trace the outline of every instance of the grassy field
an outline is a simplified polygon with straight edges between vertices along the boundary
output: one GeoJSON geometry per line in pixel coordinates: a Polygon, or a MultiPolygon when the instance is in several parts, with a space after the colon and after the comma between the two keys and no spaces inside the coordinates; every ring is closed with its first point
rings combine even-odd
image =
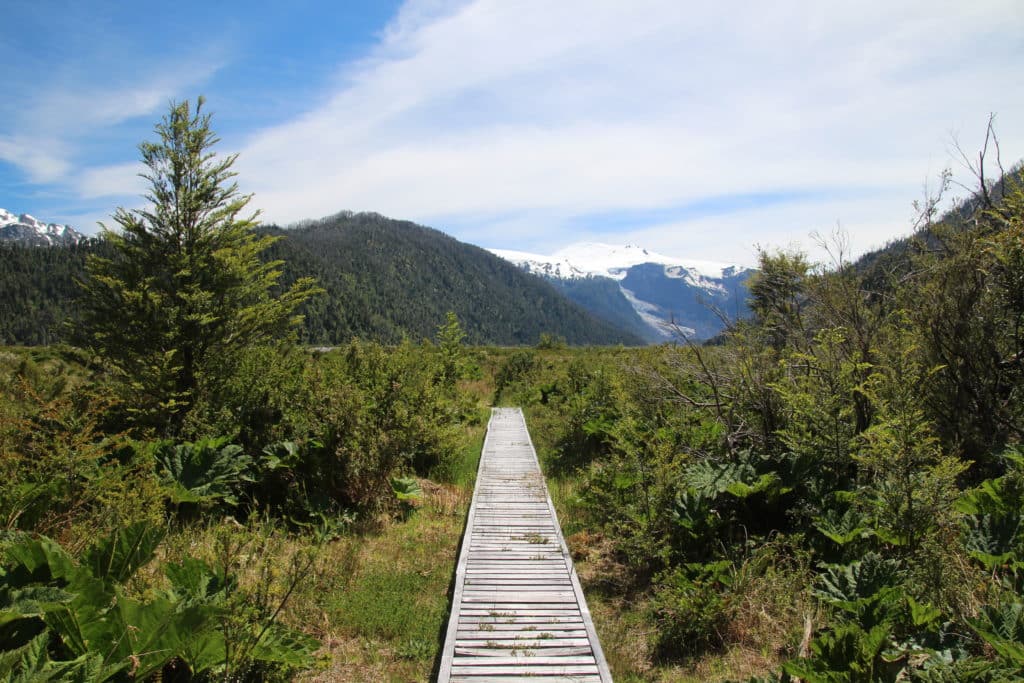
{"type": "Polygon", "coordinates": [[[457,484],[434,484],[424,480],[422,502],[403,520],[382,521],[378,527],[340,538],[327,544],[318,560],[317,572],[298,597],[293,614],[308,614],[314,631],[324,644],[325,663],[322,669],[303,676],[301,681],[429,681],[438,663],[446,626],[457,552],[471,497],[483,434],[482,426],[469,435],[457,484]]]}

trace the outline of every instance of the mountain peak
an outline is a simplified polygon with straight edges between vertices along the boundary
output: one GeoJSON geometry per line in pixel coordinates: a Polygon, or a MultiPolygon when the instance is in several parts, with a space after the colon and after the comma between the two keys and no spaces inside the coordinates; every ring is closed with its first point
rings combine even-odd
{"type": "Polygon", "coordinates": [[[27,213],[17,215],[0,207],[0,242],[12,242],[30,246],[45,246],[78,244],[87,237],[70,226],[44,222],[27,213]]]}
{"type": "Polygon", "coordinates": [[[548,256],[516,251],[491,249],[492,253],[513,263],[526,271],[549,279],[572,299],[588,307],[594,314],[609,320],[609,307],[614,308],[620,321],[623,307],[631,307],[637,317],[633,322],[643,326],[638,332],[651,341],[667,339],[679,328],[689,336],[704,340],[719,333],[724,326],[717,311],[727,311],[730,316],[740,316],[746,313],[744,282],[750,273],[749,269],[739,265],[675,257],[657,253],[635,244],[616,245],[599,242],[583,242],[567,246],[548,256]],[[615,283],[615,289],[607,289],[593,280],[606,277],[615,283]]]}
{"type": "Polygon", "coordinates": [[[686,273],[694,280],[716,280],[746,271],[745,267],[734,264],[683,258],[656,253],[636,244],[617,245],[599,242],[582,242],[569,245],[548,256],[510,250],[490,249],[492,253],[508,260],[531,272],[549,277],[568,278],[599,276],[622,280],[630,268],[647,263],[661,265],[676,272],[678,277],[686,273]]]}

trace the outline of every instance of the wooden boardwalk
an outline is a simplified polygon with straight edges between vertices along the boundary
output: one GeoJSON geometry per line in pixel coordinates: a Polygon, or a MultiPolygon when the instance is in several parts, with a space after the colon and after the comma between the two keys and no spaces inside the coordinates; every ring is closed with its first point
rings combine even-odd
{"type": "Polygon", "coordinates": [[[520,409],[495,408],[489,423],[473,498],[457,566],[453,603],[438,677],[439,682],[472,681],[526,682],[551,681],[598,683],[612,681],[580,585],[561,531],[520,409]]]}

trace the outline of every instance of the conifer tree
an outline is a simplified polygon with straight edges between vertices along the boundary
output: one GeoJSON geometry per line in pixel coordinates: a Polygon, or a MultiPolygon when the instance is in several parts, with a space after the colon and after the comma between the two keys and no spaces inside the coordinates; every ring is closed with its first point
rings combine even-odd
{"type": "Polygon", "coordinates": [[[112,218],[120,230],[103,229],[103,237],[114,247],[110,258],[92,256],[88,262],[80,340],[105,359],[118,378],[135,427],[152,427],[165,434],[179,433],[189,410],[201,395],[215,393],[244,349],[282,339],[301,319],[295,308],[318,290],[310,278],[301,279],[288,290],[274,295],[282,261],[263,262],[259,256],[277,238],[255,234],[257,212],[243,216],[252,195],[241,195],[231,169],[238,155],[219,156],[211,150],[219,140],[210,128],[210,115],[202,112],[204,99],[200,96],[193,111],[188,101],[171,104],[169,113],[154,127],[159,140],[139,145],[149,187],[144,197],[151,205],[144,210],[117,209],[112,218]]]}

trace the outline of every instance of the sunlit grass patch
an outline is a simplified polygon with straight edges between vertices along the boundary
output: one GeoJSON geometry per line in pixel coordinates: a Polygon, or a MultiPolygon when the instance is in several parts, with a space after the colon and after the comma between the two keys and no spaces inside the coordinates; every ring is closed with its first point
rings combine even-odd
{"type": "Polygon", "coordinates": [[[352,570],[341,585],[320,595],[321,620],[326,626],[324,640],[332,657],[330,668],[317,674],[308,674],[305,680],[332,681],[428,680],[442,647],[449,606],[449,593],[459,544],[472,489],[423,481],[424,504],[406,521],[385,525],[374,534],[361,537],[350,565],[352,570]]]}

